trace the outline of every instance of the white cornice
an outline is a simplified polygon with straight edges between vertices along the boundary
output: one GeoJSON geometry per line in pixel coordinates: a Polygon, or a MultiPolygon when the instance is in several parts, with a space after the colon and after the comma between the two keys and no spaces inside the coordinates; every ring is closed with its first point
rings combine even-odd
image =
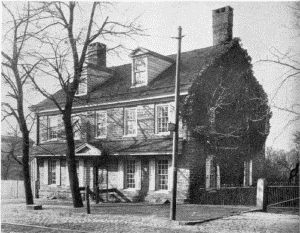
{"type": "MultiPolygon", "coordinates": [[[[159,96],[142,98],[136,99],[125,100],[103,103],[97,104],[93,104],[78,106],[74,106],[73,109],[87,108],[94,107],[106,106],[119,104],[132,103],[148,100],[154,100],[166,98],[170,97],[174,97],[174,94],[170,94],[168,95],[163,95],[159,96]]],[[[40,113],[47,113],[57,111],[59,110],[56,108],[52,108],[54,109],[49,109],[40,111],[40,113]]],[[[180,95],[183,96],[188,94],[187,90],[186,92],[181,92],[180,95]]]]}

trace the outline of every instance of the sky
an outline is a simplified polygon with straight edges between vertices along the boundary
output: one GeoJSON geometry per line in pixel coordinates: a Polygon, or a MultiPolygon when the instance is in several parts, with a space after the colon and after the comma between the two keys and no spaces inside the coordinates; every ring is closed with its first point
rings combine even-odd
{"type": "MultiPolygon", "coordinates": [[[[300,39],[296,36],[296,32],[291,29],[293,19],[291,9],[287,6],[292,3],[284,2],[193,2],[169,2],[115,2],[115,11],[109,15],[110,19],[115,20],[121,20],[132,19],[139,16],[138,21],[141,26],[148,29],[146,33],[150,36],[135,38],[135,41],[124,40],[120,37],[117,42],[121,42],[129,48],[134,49],[139,46],[143,47],[164,55],[175,54],[177,51],[177,41],[171,37],[177,37],[178,31],[178,26],[182,26],[182,32],[185,36],[182,41],[182,52],[212,46],[212,10],[220,8],[228,5],[234,9],[233,28],[233,37],[239,37],[243,46],[248,52],[252,59],[254,74],[266,92],[272,106],[289,107],[291,104],[300,102],[300,80],[292,79],[285,83],[277,94],[275,94],[284,77],[283,74],[288,71],[277,65],[272,65],[268,63],[259,62],[260,59],[272,58],[270,51],[276,49],[284,53],[288,51],[295,52],[299,52],[300,39]]],[[[288,150],[293,147],[292,138],[296,129],[300,130],[300,122],[290,122],[296,115],[281,111],[273,107],[271,109],[273,113],[270,132],[266,145],[273,148],[288,150]]],[[[129,53],[122,52],[119,57],[108,54],[107,60],[108,66],[113,66],[130,63],[129,53]]],[[[34,104],[44,99],[37,95],[32,96],[28,91],[28,104],[34,104]]],[[[7,132],[9,127],[2,123],[2,133],[7,132]]],[[[100,41],[98,42],[106,43],[108,47],[112,47],[114,43],[107,41],[100,41]]],[[[49,85],[44,79],[43,85],[49,85]]],[[[2,99],[4,97],[2,88],[2,99]]]]}

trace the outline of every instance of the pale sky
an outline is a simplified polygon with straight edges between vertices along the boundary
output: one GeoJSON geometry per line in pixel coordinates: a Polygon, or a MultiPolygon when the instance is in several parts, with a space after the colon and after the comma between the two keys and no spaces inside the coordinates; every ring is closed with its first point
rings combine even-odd
{"type": "MultiPolygon", "coordinates": [[[[125,42],[126,46],[132,49],[141,46],[164,55],[175,54],[177,51],[177,40],[170,38],[177,36],[178,30],[178,26],[182,26],[182,31],[185,36],[182,42],[182,52],[212,46],[212,10],[229,5],[234,9],[233,28],[233,37],[239,37],[244,47],[252,58],[252,62],[254,70],[254,74],[268,95],[269,99],[275,105],[283,107],[300,102],[300,80],[291,80],[284,85],[274,98],[274,95],[283,78],[282,76],[286,70],[274,65],[263,63],[255,63],[260,59],[270,58],[270,51],[273,47],[282,52],[292,51],[299,52],[300,37],[295,37],[296,32],[290,29],[292,17],[291,10],[288,6],[290,3],[284,2],[189,2],[186,1],[182,2],[128,2],[116,3],[116,9],[119,9],[119,13],[110,14],[110,19],[119,20],[126,18],[134,18],[140,14],[139,22],[141,26],[148,29],[149,37],[138,37],[135,42],[125,42]]],[[[295,122],[287,126],[287,123],[295,116],[272,108],[273,116],[271,120],[271,131],[267,141],[267,146],[271,146],[277,149],[282,149],[289,150],[292,146],[292,135],[295,130],[300,128],[300,122],[295,122]]],[[[132,62],[127,54],[122,53],[120,58],[108,55],[108,66],[114,66],[132,62]]],[[[37,103],[44,98],[36,97],[29,97],[28,99],[31,104],[37,103]]],[[[8,130],[7,125],[2,124],[2,134],[8,130]]],[[[113,43],[101,41],[100,42],[105,43],[110,47],[113,43]]]]}

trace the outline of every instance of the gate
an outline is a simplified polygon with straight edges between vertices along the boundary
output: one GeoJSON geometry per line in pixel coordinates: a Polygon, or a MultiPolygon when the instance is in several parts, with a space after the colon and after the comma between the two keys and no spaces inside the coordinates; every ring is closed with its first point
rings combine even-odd
{"type": "Polygon", "coordinates": [[[280,208],[284,207],[288,207],[299,208],[299,185],[295,185],[291,184],[284,185],[280,184],[282,185],[269,185],[268,188],[268,208],[272,207],[272,208],[276,207],[280,207],[280,208]]]}

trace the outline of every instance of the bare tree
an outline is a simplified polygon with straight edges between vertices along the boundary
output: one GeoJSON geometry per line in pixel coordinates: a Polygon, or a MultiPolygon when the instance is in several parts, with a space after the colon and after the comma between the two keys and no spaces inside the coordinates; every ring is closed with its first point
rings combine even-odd
{"type": "Polygon", "coordinates": [[[17,10],[5,3],[2,3],[3,7],[11,19],[7,22],[2,22],[11,25],[10,29],[6,33],[4,37],[5,48],[2,52],[2,70],[1,74],[4,85],[8,88],[7,95],[8,101],[2,103],[2,121],[10,117],[14,117],[18,124],[22,135],[22,161],[24,184],[25,188],[26,204],[33,204],[33,197],[31,187],[29,164],[29,150],[30,144],[29,133],[32,126],[28,125],[28,121],[31,115],[26,115],[24,107],[24,91],[29,79],[29,76],[33,76],[34,71],[38,64],[38,61],[34,64],[28,64],[26,54],[26,50],[29,43],[34,34],[29,33],[30,24],[35,20],[36,14],[31,14],[30,3],[28,2],[19,9],[17,10]]]}
{"type": "MultiPolygon", "coordinates": [[[[31,79],[35,87],[40,93],[54,104],[62,115],[68,149],[66,155],[69,173],[70,186],[73,200],[73,207],[83,207],[78,184],[78,178],[76,172],[74,133],[72,121],[72,109],[74,101],[78,100],[76,93],[80,84],[83,80],[82,77],[87,68],[85,63],[88,56],[88,46],[97,39],[108,40],[112,40],[117,37],[129,37],[142,34],[143,30],[137,25],[135,20],[123,23],[115,21],[111,21],[108,17],[101,18],[105,9],[111,7],[112,3],[104,3],[96,2],[92,3],[90,11],[85,9],[90,6],[88,3],[81,4],[74,2],[53,2],[49,3],[42,3],[41,7],[45,10],[41,18],[46,20],[41,20],[37,27],[42,28],[47,27],[46,33],[39,37],[40,46],[46,53],[39,52],[35,54],[37,58],[42,60],[40,71],[41,76],[46,76],[53,79],[63,91],[64,99],[63,104],[59,101],[56,94],[52,94],[38,84],[38,80],[32,76],[31,79]],[[88,20],[84,21],[83,14],[88,16],[88,20]]],[[[114,48],[120,48],[119,44],[114,48]]]]}
{"type": "Polygon", "coordinates": [[[18,131],[16,128],[12,136],[1,136],[1,179],[5,180],[10,179],[21,179],[23,178],[22,173],[22,162],[17,158],[20,147],[20,144],[22,141],[20,137],[18,135],[18,131]]]}
{"type": "MultiPolygon", "coordinates": [[[[287,51],[283,51],[273,46],[269,50],[270,56],[266,58],[260,60],[257,62],[267,65],[275,65],[279,66],[282,71],[279,75],[280,83],[276,88],[274,94],[271,98],[270,105],[274,108],[284,112],[288,113],[293,116],[291,120],[286,124],[288,125],[292,123],[300,120],[300,106],[299,102],[291,100],[292,96],[290,92],[286,92],[288,93],[286,97],[287,100],[284,106],[277,103],[274,100],[282,90],[287,86],[288,82],[292,86],[299,88],[300,72],[300,53],[292,48],[292,45],[287,51]]],[[[300,3],[298,0],[297,2],[289,3],[289,7],[293,15],[292,22],[292,26],[288,28],[292,31],[296,31],[296,38],[299,38],[300,34],[300,3]]]]}

